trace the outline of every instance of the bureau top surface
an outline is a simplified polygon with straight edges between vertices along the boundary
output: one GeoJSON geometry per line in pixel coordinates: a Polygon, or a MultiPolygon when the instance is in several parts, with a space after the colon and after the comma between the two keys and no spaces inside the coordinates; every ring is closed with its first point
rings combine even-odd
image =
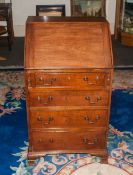
{"type": "Polygon", "coordinates": [[[81,18],[73,17],[28,17],[26,25],[25,50],[25,68],[30,69],[66,69],[99,68],[112,68],[113,63],[112,58],[112,51],[110,37],[109,26],[107,21],[103,18],[85,18],[79,17],[81,18]]]}

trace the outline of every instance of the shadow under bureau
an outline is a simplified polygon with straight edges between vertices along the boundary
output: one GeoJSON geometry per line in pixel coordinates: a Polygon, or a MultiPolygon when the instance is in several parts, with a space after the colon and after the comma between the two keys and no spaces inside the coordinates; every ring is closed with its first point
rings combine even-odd
{"type": "Polygon", "coordinates": [[[108,22],[103,18],[88,18],[66,17],[29,17],[26,24],[25,53],[25,69],[26,91],[26,100],[28,124],[29,146],[28,155],[29,163],[33,163],[35,159],[46,154],[69,153],[89,153],[93,155],[101,156],[103,162],[107,162],[107,143],[108,127],[110,111],[111,94],[112,88],[112,80],[113,66],[109,27],[108,22]]]}

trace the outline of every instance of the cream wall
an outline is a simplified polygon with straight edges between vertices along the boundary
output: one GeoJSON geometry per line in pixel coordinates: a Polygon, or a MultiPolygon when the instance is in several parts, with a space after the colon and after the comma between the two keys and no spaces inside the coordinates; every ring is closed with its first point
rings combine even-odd
{"type": "MultiPolygon", "coordinates": [[[[65,4],[66,6],[66,15],[69,16],[70,16],[71,12],[70,5],[70,0],[12,0],[13,10],[13,18],[14,26],[15,36],[24,36],[25,32],[25,26],[26,18],[29,16],[34,16],[36,13],[36,5],[40,5],[55,4],[65,4]]],[[[113,35],[114,28],[115,10],[115,6],[116,0],[107,0],[107,8],[106,6],[107,12],[107,19],[109,20],[111,28],[111,32],[113,35]]]]}
{"type": "Polygon", "coordinates": [[[115,19],[115,15],[116,5],[116,1],[118,0],[105,0],[107,1],[106,8],[107,20],[109,21],[110,25],[110,29],[112,34],[114,34],[115,19]]]}

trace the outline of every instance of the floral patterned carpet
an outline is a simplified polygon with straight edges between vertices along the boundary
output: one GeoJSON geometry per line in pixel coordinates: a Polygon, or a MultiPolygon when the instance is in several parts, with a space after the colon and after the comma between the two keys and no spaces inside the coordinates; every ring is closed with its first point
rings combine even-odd
{"type": "Polygon", "coordinates": [[[116,71],[114,77],[112,98],[110,122],[108,140],[108,164],[100,164],[100,158],[86,154],[70,154],[48,155],[37,160],[36,159],[36,164],[33,168],[27,165],[27,152],[28,144],[27,129],[26,116],[25,99],[24,76],[23,71],[15,71],[17,72],[5,71],[7,72],[2,71],[0,74],[0,154],[1,152],[0,161],[0,175],[126,175],[133,174],[133,107],[133,84],[132,71],[128,72],[124,71],[116,71]]]}

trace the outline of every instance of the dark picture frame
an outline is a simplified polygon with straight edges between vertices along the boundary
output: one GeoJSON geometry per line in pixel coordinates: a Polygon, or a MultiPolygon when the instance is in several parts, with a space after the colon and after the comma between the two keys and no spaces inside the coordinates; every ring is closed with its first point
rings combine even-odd
{"type": "Polygon", "coordinates": [[[65,5],[63,4],[59,5],[36,5],[36,16],[65,16],[66,15],[65,12],[66,14],[65,9],[65,5]]]}
{"type": "Polygon", "coordinates": [[[71,16],[85,16],[83,17],[87,16],[85,17],[91,16],[102,17],[106,17],[106,0],[71,0],[71,16]]]}

